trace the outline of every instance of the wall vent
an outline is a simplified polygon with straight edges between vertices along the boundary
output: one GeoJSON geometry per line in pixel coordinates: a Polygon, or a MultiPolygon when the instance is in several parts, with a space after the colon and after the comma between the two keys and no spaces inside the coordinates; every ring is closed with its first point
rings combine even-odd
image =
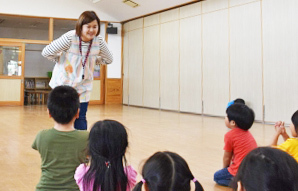
{"type": "Polygon", "coordinates": [[[124,3],[134,8],[139,6],[140,5],[130,0],[123,0],[123,4],[124,3]]]}

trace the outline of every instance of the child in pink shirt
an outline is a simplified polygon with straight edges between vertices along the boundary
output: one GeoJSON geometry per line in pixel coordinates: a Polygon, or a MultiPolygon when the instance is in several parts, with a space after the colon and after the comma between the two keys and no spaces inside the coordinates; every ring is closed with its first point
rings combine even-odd
{"type": "Polygon", "coordinates": [[[124,126],[120,123],[116,121],[110,120],[105,120],[103,121],[99,121],[94,124],[90,132],[89,139],[88,151],[90,156],[90,160],[89,164],[81,164],[76,170],[74,177],[81,191],[121,191],[130,190],[135,186],[137,173],[132,166],[126,166],[126,161],[125,154],[127,146],[128,146],[127,133],[124,126]]]}

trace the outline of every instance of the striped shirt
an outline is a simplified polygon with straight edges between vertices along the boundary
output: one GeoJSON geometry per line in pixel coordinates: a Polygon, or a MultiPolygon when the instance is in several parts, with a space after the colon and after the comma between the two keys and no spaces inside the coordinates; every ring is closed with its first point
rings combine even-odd
{"type": "Polygon", "coordinates": [[[57,62],[53,70],[53,74],[49,85],[53,88],[57,86],[63,85],[67,85],[71,86],[76,89],[80,96],[80,102],[89,102],[91,94],[93,77],[94,68],[95,64],[108,64],[112,62],[113,58],[111,53],[108,48],[106,43],[101,36],[94,37],[90,51],[89,55],[86,59],[86,56],[90,42],[82,42],[82,54],[80,53],[79,38],[75,33],[75,29],[66,33],[59,38],[55,40],[44,48],[42,52],[42,55],[52,61],[57,62]],[[87,59],[85,65],[81,64],[87,59]]]}
{"type": "MultiPolygon", "coordinates": [[[[71,30],[63,35],[59,38],[55,40],[43,49],[42,53],[42,57],[43,56],[50,60],[54,62],[58,62],[61,52],[65,51],[65,52],[69,49],[71,44],[72,38],[75,34],[75,30],[71,30]]],[[[107,46],[107,45],[103,38],[99,35],[97,37],[100,43],[99,45],[100,47],[100,54],[97,59],[97,64],[108,64],[112,63],[113,59],[113,57],[107,46]]],[[[82,41],[82,51],[87,49],[90,43],[91,42],[86,42],[82,41]]]]}

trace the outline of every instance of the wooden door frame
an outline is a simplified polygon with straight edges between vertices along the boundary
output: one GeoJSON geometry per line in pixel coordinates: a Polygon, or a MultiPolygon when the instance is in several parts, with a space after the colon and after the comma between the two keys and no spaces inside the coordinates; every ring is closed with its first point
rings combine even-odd
{"type": "Polygon", "coordinates": [[[25,43],[18,42],[14,42],[0,41],[0,46],[4,46],[19,47],[20,49],[19,55],[18,57],[18,61],[21,61],[21,70],[22,68],[21,76],[6,76],[2,75],[1,74],[0,79],[19,79],[21,80],[20,95],[20,101],[0,101],[0,105],[24,105],[24,72],[25,66],[24,68],[25,62],[25,43]]]}

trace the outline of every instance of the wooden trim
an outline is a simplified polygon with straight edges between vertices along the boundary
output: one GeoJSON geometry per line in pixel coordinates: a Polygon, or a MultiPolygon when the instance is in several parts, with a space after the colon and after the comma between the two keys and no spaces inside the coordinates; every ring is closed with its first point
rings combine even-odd
{"type": "Polygon", "coordinates": [[[51,17],[38,16],[24,15],[14,14],[0,13],[0,16],[4,16],[19,17],[33,18],[37,18],[48,19],[51,17]]]}
{"type": "Polygon", "coordinates": [[[27,76],[24,78],[30,78],[43,79],[49,79],[49,77],[37,77],[27,76]]]}
{"type": "Polygon", "coordinates": [[[204,0],[195,0],[182,4],[168,8],[158,11],[147,14],[140,16],[130,19],[120,22],[123,24],[130,21],[145,17],[150,16],[155,14],[164,12],[170,10],[178,8],[192,4],[202,1],[204,0]]]}
{"type": "Polygon", "coordinates": [[[106,65],[102,65],[101,68],[101,73],[100,71],[101,79],[101,88],[100,93],[101,91],[100,98],[101,102],[102,100],[102,104],[105,104],[106,92],[106,65]]]}
{"type": "Polygon", "coordinates": [[[54,32],[54,20],[55,19],[51,18],[49,20],[49,31],[48,29],[49,33],[49,41],[53,41],[53,38],[54,34],[53,36],[54,32]]]}
{"type": "MultiPolygon", "coordinates": [[[[66,20],[73,20],[75,21],[79,19],[77,18],[69,18],[53,17],[37,16],[27,15],[11,14],[4,13],[0,13],[0,17],[1,15],[6,16],[19,17],[34,18],[48,19],[53,18],[53,19],[66,20]]],[[[120,23],[122,22],[116,21],[107,21],[101,20],[101,22],[109,22],[116,23],[120,23]]]]}
{"type": "MultiPolygon", "coordinates": [[[[77,21],[78,19],[79,18],[74,19],[76,18],[62,18],[50,17],[53,18],[55,20],[68,20],[77,21]]],[[[75,26],[74,25],[74,27],[75,27],[75,26]]]]}
{"type": "Polygon", "coordinates": [[[18,39],[4,38],[0,38],[0,42],[2,43],[6,42],[10,43],[8,42],[17,43],[22,43],[37,44],[48,44],[52,41],[42,40],[36,40],[22,39],[18,39]]]}
{"type": "MultiPolygon", "coordinates": [[[[101,103],[106,104],[107,87],[107,83],[106,85],[107,79],[107,67],[106,65],[102,65],[102,70],[103,68],[102,75],[102,79],[101,94],[101,99],[103,102],[101,103]]],[[[108,22],[105,22],[105,40],[108,44],[108,34],[106,33],[108,25],[108,22]]]]}
{"type": "Polygon", "coordinates": [[[89,103],[89,105],[101,105],[102,104],[101,100],[90,100],[89,103]]]}
{"type": "Polygon", "coordinates": [[[108,33],[106,33],[108,25],[108,22],[105,22],[105,40],[108,44],[108,33]]]}
{"type": "Polygon", "coordinates": [[[18,101],[0,101],[0,106],[5,106],[18,105],[22,105],[22,103],[18,101]]]}
{"type": "Polygon", "coordinates": [[[21,88],[20,86],[21,90],[20,105],[24,105],[24,83],[25,67],[25,44],[23,43],[21,47],[21,53],[20,51],[21,57],[21,66],[22,70],[21,79],[21,88]]]}
{"type": "Polygon", "coordinates": [[[2,75],[1,74],[0,79],[22,79],[22,76],[12,76],[2,75]]]}
{"type": "Polygon", "coordinates": [[[20,42],[10,42],[2,41],[1,37],[0,39],[0,46],[18,46],[20,47],[24,44],[20,42]]]}
{"type": "Polygon", "coordinates": [[[122,99],[122,102],[121,102],[123,105],[123,80],[124,74],[123,67],[124,63],[123,65],[124,61],[124,34],[125,36],[124,26],[125,25],[121,24],[121,81],[122,93],[121,91],[122,97],[121,95],[122,99]]]}

